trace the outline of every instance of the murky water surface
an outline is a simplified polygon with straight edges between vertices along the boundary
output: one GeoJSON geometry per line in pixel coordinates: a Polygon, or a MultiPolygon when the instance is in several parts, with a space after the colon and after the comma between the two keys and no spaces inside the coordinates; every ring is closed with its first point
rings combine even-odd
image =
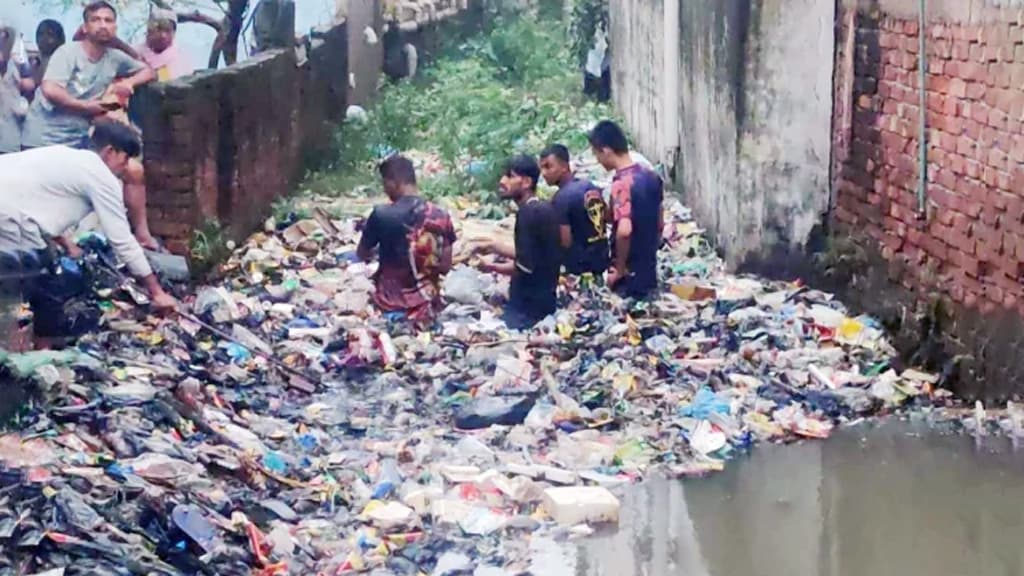
{"type": "Polygon", "coordinates": [[[1024,575],[1024,448],[1015,451],[1006,440],[990,439],[979,445],[973,437],[941,433],[922,425],[896,422],[843,429],[827,441],[785,446],[763,446],[729,464],[724,472],[702,479],[679,481],[653,481],[632,490],[624,500],[620,529],[572,543],[535,542],[534,572],[539,575],[620,576],[683,576],[994,575],[1024,575]]]}

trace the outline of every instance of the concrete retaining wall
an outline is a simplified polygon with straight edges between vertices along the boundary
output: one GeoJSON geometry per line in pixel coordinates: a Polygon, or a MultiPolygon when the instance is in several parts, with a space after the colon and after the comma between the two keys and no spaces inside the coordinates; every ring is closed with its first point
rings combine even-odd
{"type": "Polygon", "coordinates": [[[675,165],[676,185],[732,265],[759,264],[803,247],[828,205],[830,131],[832,104],[833,4],[814,0],[675,0],[676,5],[632,0],[612,0],[611,42],[613,57],[613,97],[643,153],[675,165]]]}

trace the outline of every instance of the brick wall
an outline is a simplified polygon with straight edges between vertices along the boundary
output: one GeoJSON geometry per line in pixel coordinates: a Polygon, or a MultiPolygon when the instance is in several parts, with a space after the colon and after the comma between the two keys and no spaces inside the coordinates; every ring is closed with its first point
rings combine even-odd
{"type": "Polygon", "coordinates": [[[967,378],[983,385],[972,389],[982,395],[1018,388],[1008,382],[1024,374],[1021,318],[1024,314],[1024,106],[1024,10],[987,10],[982,17],[949,18],[934,15],[922,32],[912,14],[895,15],[874,3],[873,7],[845,10],[838,19],[835,82],[832,220],[840,237],[854,238],[883,258],[891,280],[918,297],[939,298],[952,312],[953,321],[943,339],[947,354],[961,353],[975,361],[967,378]],[[925,209],[919,211],[917,196],[919,177],[919,38],[924,32],[927,45],[927,181],[925,209]],[[995,324],[1009,332],[993,332],[995,324]]]}
{"type": "Polygon", "coordinates": [[[165,239],[173,252],[186,253],[192,230],[209,220],[218,220],[232,237],[241,238],[251,232],[268,212],[274,199],[290,190],[296,178],[300,177],[310,156],[327,149],[337,121],[344,115],[348,82],[347,27],[344,23],[315,36],[303,62],[295,50],[274,50],[223,70],[200,73],[187,79],[148,87],[140,93],[139,117],[144,137],[150,222],[153,233],[165,239]]]}

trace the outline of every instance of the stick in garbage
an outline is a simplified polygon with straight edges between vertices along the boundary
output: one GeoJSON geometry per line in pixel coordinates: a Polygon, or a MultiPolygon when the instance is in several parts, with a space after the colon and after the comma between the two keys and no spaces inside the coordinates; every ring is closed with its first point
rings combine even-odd
{"type": "Polygon", "coordinates": [[[311,392],[315,390],[315,386],[312,385],[312,379],[301,371],[288,365],[273,355],[253,348],[241,342],[229,334],[205,322],[193,315],[179,310],[174,312],[184,319],[194,323],[208,330],[218,337],[240,346],[250,352],[251,354],[260,356],[275,366],[289,374],[296,377],[301,378],[304,382],[299,385],[292,384],[292,386],[304,391],[311,392]]]}
{"type": "MultiPolygon", "coordinates": [[[[289,381],[289,385],[307,393],[313,393],[316,389],[313,378],[286,364],[275,356],[253,348],[239,341],[229,334],[201,320],[192,314],[176,309],[173,313],[185,319],[201,326],[212,332],[216,336],[242,347],[254,355],[258,355],[285,372],[300,379],[300,382],[289,381]]],[[[136,281],[118,270],[108,265],[107,268],[123,283],[129,284],[136,290],[141,291],[136,281]]]]}

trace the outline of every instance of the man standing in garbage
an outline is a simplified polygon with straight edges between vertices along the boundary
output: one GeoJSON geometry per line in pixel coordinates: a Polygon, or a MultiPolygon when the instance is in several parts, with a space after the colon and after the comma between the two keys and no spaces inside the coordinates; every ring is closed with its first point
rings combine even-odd
{"type": "Polygon", "coordinates": [[[601,279],[608,267],[609,259],[606,219],[607,208],[600,189],[590,181],[577,178],[571,170],[569,150],[562,144],[553,144],[540,153],[540,168],[544,179],[550,186],[557,186],[558,190],[551,201],[559,218],[561,246],[566,250],[563,263],[566,272],[571,275],[591,275],[601,279]]]}
{"type": "Polygon", "coordinates": [[[419,196],[414,165],[409,159],[399,155],[392,155],[379,166],[385,192],[390,200],[390,204],[376,206],[368,218],[357,251],[358,258],[368,262],[379,252],[380,266],[375,278],[374,302],[383,312],[403,312],[411,322],[428,325],[442,308],[441,295],[441,280],[452,267],[452,251],[456,236],[448,213],[419,196]]]}
{"type": "Polygon", "coordinates": [[[510,159],[499,185],[502,199],[513,200],[518,207],[514,235],[514,247],[493,240],[477,247],[477,252],[497,255],[510,260],[502,263],[486,262],[479,267],[483,270],[511,276],[509,299],[504,316],[507,326],[512,329],[528,329],[557,309],[556,292],[562,256],[558,217],[554,207],[536,196],[536,189],[540,176],[540,168],[534,158],[523,155],[510,159]]]}
{"type": "Polygon", "coordinates": [[[637,299],[647,298],[657,288],[657,252],[660,246],[664,222],[663,215],[663,184],[661,178],[653,171],[634,162],[629,152],[628,142],[622,129],[613,122],[606,120],[598,123],[588,136],[594,155],[604,168],[615,172],[611,189],[612,252],[613,260],[607,278],[608,285],[624,296],[637,299]]]}
{"type": "MultiPolygon", "coordinates": [[[[96,124],[91,140],[91,150],[80,150],[64,146],[51,146],[0,156],[0,250],[7,261],[18,255],[25,267],[27,261],[39,261],[45,269],[50,259],[48,245],[61,244],[72,257],[77,256],[77,248],[62,241],[61,235],[92,212],[96,211],[102,232],[119,258],[148,291],[154,308],[165,312],[176,307],[176,301],[163,290],[136,238],[132,234],[126,214],[122,182],[118,178],[131,158],[139,154],[141,145],[132,128],[112,121],[103,121],[96,124]]],[[[35,316],[37,335],[44,337],[62,337],[70,334],[40,333],[40,326],[50,326],[43,332],[60,332],[61,299],[29,289],[27,295],[35,316]]],[[[5,262],[5,267],[12,268],[12,262],[5,262]]],[[[53,282],[36,284],[53,286],[53,282]]]]}

